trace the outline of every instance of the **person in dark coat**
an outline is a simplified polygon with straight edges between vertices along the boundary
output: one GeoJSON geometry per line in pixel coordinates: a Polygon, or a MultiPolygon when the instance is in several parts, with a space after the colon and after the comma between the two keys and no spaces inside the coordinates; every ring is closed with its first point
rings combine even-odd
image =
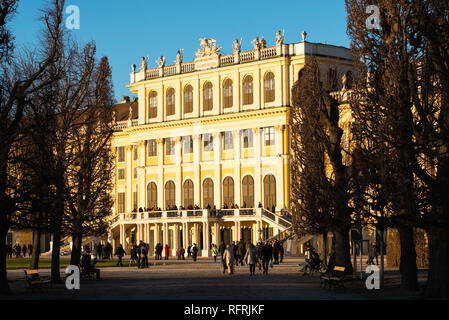
{"type": "Polygon", "coordinates": [[[274,264],[279,264],[279,250],[280,250],[279,246],[279,242],[277,239],[274,243],[273,248],[273,254],[274,260],[274,264]]]}
{"type": "Polygon", "coordinates": [[[280,251],[279,250],[280,254],[280,263],[283,263],[284,251],[284,247],[282,243],[281,243],[279,247],[280,251]]]}
{"type": "Polygon", "coordinates": [[[145,243],[142,242],[141,247],[141,257],[140,266],[141,268],[145,268],[149,267],[148,262],[148,257],[149,245],[145,243]]]}
{"type": "Polygon", "coordinates": [[[32,256],[33,248],[32,244],[29,244],[28,247],[28,252],[30,258],[32,256]]]}
{"type": "Polygon", "coordinates": [[[198,248],[195,243],[194,243],[191,249],[192,253],[193,262],[194,261],[196,261],[197,260],[198,248]]]}
{"type": "Polygon", "coordinates": [[[187,258],[191,257],[191,252],[192,254],[191,249],[192,247],[189,245],[187,248],[187,256],[188,254],[187,258]]]}
{"type": "Polygon", "coordinates": [[[237,247],[238,252],[238,256],[240,265],[244,266],[244,257],[246,253],[245,243],[244,242],[242,238],[238,244],[238,249],[237,247]]]}
{"type": "Polygon", "coordinates": [[[268,243],[263,246],[262,253],[262,260],[263,270],[263,274],[268,274],[268,272],[269,264],[272,258],[273,250],[272,246],[268,243]]]}
{"type": "Polygon", "coordinates": [[[231,250],[234,256],[234,261],[236,266],[238,266],[238,261],[239,263],[237,248],[238,250],[238,246],[234,241],[231,246],[230,245],[231,249],[231,250]]]}
{"type": "Polygon", "coordinates": [[[224,253],[225,253],[226,247],[225,243],[222,240],[221,243],[219,247],[219,253],[221,257],[221,261],[223,265],[223,274],[225,273],[226,269],[227,268],[226,263],[223,257],[224,253]]]}
{"type": "Polygon", "coordinates": [[[129,266],[131,266],[132,262],[133,262],[137,265],[135,266],[139,266],[137,259],[138,259],[137,254],[137,250],[138,252],[137,246],[133,245],[132,246],[130,256],[129,266]]]}
{"type": "Polygon", "coordinates": [[[119,259],[117,263],[117,266],[123,266],[122,261],[123,256],[126,254],[125,250],[123,249],[122,244],[119,244],[119,246],[116,250],[115,254],[118,258],[119,259]]]}
{"type": "Polygon", "coordinates": [[[23,257],[25,258],[26,256],[27,250],[27,246],[24,244],[22,248],[23,257]]]}

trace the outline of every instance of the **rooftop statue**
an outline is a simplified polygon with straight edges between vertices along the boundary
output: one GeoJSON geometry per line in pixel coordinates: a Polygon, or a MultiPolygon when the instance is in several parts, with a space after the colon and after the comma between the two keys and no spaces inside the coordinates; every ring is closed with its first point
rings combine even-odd
{"type": "Polygon", "coordinates": [[[164,67],[165,63],[165,58],[164,56],[160,56],[156,61],[156,64],[157,62],[159,68],[164,67]]]}
{"type": "Polygon", "coordinates": [[[302,33],[302,38],[303,42],[305,42],[307,37],[307,32],[306,31],[302,31],[301,35],[302,33]]]}
{"type": "Polygon", "coordinates": [[[142,57],[141,60],[141,69],[139,70],[143,71],[141,70],[146,70],[147,68],[147,61],[145,57],[142,57]]]}
{"type": "Polygon", "coordinates": [[[201,42],[200,43],[201,49],[200,49],[196,52],[196,56],[197,58],[214,55],[218,55],[220,51],[221,48],[216,45],[216,40],[214,39],[201,38],[200,40],[201,42]]]}
{"type": "Polygon", "coordinates": [[[254,48],[254,50],[258,50],[260,47],[259,39],[257,36],[251,43],[253,44],[254,48]]]}
{"type": "Polygon", "coordinates": [[[233,52],[235,53],[239,53],[240,51],[241,46],[242,42],[242,38],[241,38],[239,43],[238,39],[235,39],[233,43],[233,52]]]}
{"type": "Polygon", "coordinates": [[[279,45],[283,43],[284,38],[285,34],[285,30],[284,30],[282,35],[281,36],[281,32],[279,29],[276,34],[276,45],[279,45]]]}
{"type": "Polygon", "coordinates": [[[260,48],[263,49],[261,48],[266,48],[266,41],[262,35],[262,37],[260,41],[260,48]]]}
{"type": "Polygon", "coordinates": [[[181,64],[183,59],[183,48],[182,51],[180,50],[177,51],[176,62],[176,64],[181,64]]]}

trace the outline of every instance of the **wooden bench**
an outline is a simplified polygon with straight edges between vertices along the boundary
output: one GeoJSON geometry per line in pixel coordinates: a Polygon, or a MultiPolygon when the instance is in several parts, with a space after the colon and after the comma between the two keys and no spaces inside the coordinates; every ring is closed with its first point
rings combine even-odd
{"type": "Polygon", "coordinates": [[[97,274],[96,268],[94,266],[90,267],[80,266],[80,276],[81,278],[85,278],[93,280],[96,278],[97,274]]]}
{"type": "Polygon", "coordinates": [[[24,270],[26,280],[28,284],[29,285],[27,289],[30,289],[34,290],[36,288],[42,289],[46,289],[48,292],[48,288],[51,283],[51,281],[49,277],[40,276],[38,270],[34,269],[32,270],[24,270]]]}
{"type": "Polygon", "coordinates": [[[325,273],[320,275],[320,287],[321,287],[325,288],[327,284],[330,290],[332,286],[336,287],[341,287],[339,288],[345,289],[344,285],[345,273],[345,267],[335,266],[332,272],[330,273],[325,273]]]}

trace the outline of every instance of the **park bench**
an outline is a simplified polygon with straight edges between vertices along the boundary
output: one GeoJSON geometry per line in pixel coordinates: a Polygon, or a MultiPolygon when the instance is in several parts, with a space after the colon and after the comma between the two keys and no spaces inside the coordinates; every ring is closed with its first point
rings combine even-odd
{"type": "Polygon", "coordinates": [[[86,267],[81,265],[81,267],[79,264],[80,272],[80,277],[82,278],[93,279],[91,280],[95,279],[96,273],[93,267],[86,267]]]}
{"type": "Polygon", "coordinates": [[[26,280],[28,284],[28,288],[26,289],[30,289],[34,290],[35,288],[44,289],[48,290],[49,284],[50,286],[51,281],[49,277],[40,276],[38,270],[34,269],[32,270],[24,270],[26,280]]]}
{"type": "Polygon", "coordinates": [[[329,289],[331,289],[333,285],[335,287],[341,287],[339,288],[345,289],[344,285],[345,275],[345,267],[335,266],[332,272],[330,273],[325,273],[320,275],[320,287],[321,287],[325,288],[327,284],[329,289]]]}

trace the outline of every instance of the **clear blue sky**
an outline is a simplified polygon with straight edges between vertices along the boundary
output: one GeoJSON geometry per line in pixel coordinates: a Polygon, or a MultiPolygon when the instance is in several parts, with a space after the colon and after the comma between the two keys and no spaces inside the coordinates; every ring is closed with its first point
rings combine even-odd
{"type": "MultiPolygon", "coordinates": [[[[199,38],[206,37],[216,39],[224,54],[232,53],[232,40],[243,38],[242,50],[252,49],[251,41],[257,36],[265,38],[268,46],[273,45],[276,31],[285,29],[285,43],[300,42],[302,29],[308,32],[308,41],[325,43],[349,47],[349,40],[346,34],[346,17],[344,0],[286,0],[282,1],[226,0],[157,1],[143,0],[67,0],[66,5],[77,5],[80,9],[80,30],[72,30],[74,37],[82,42],[96,41],[98,58],[107,55],[113,70],[113,80],[115,93],[118,103],[123,95],[132,95],[125,86],[129,83],[129,76],[132,64],[140,65],[140,56],[150,56],[149,68],[156,67],[156,59],[161,55],[165,56],[167,65],[173,64],[178,49],[184,49],[184,62],[193,60],[195,51],[200,47],[199,38]]],[[[18,13],[12,22],[12,30],[19,45],[31,45],[35,40],[41,27],[37,19],[45,0],[20,0],[18,13]]]]}

